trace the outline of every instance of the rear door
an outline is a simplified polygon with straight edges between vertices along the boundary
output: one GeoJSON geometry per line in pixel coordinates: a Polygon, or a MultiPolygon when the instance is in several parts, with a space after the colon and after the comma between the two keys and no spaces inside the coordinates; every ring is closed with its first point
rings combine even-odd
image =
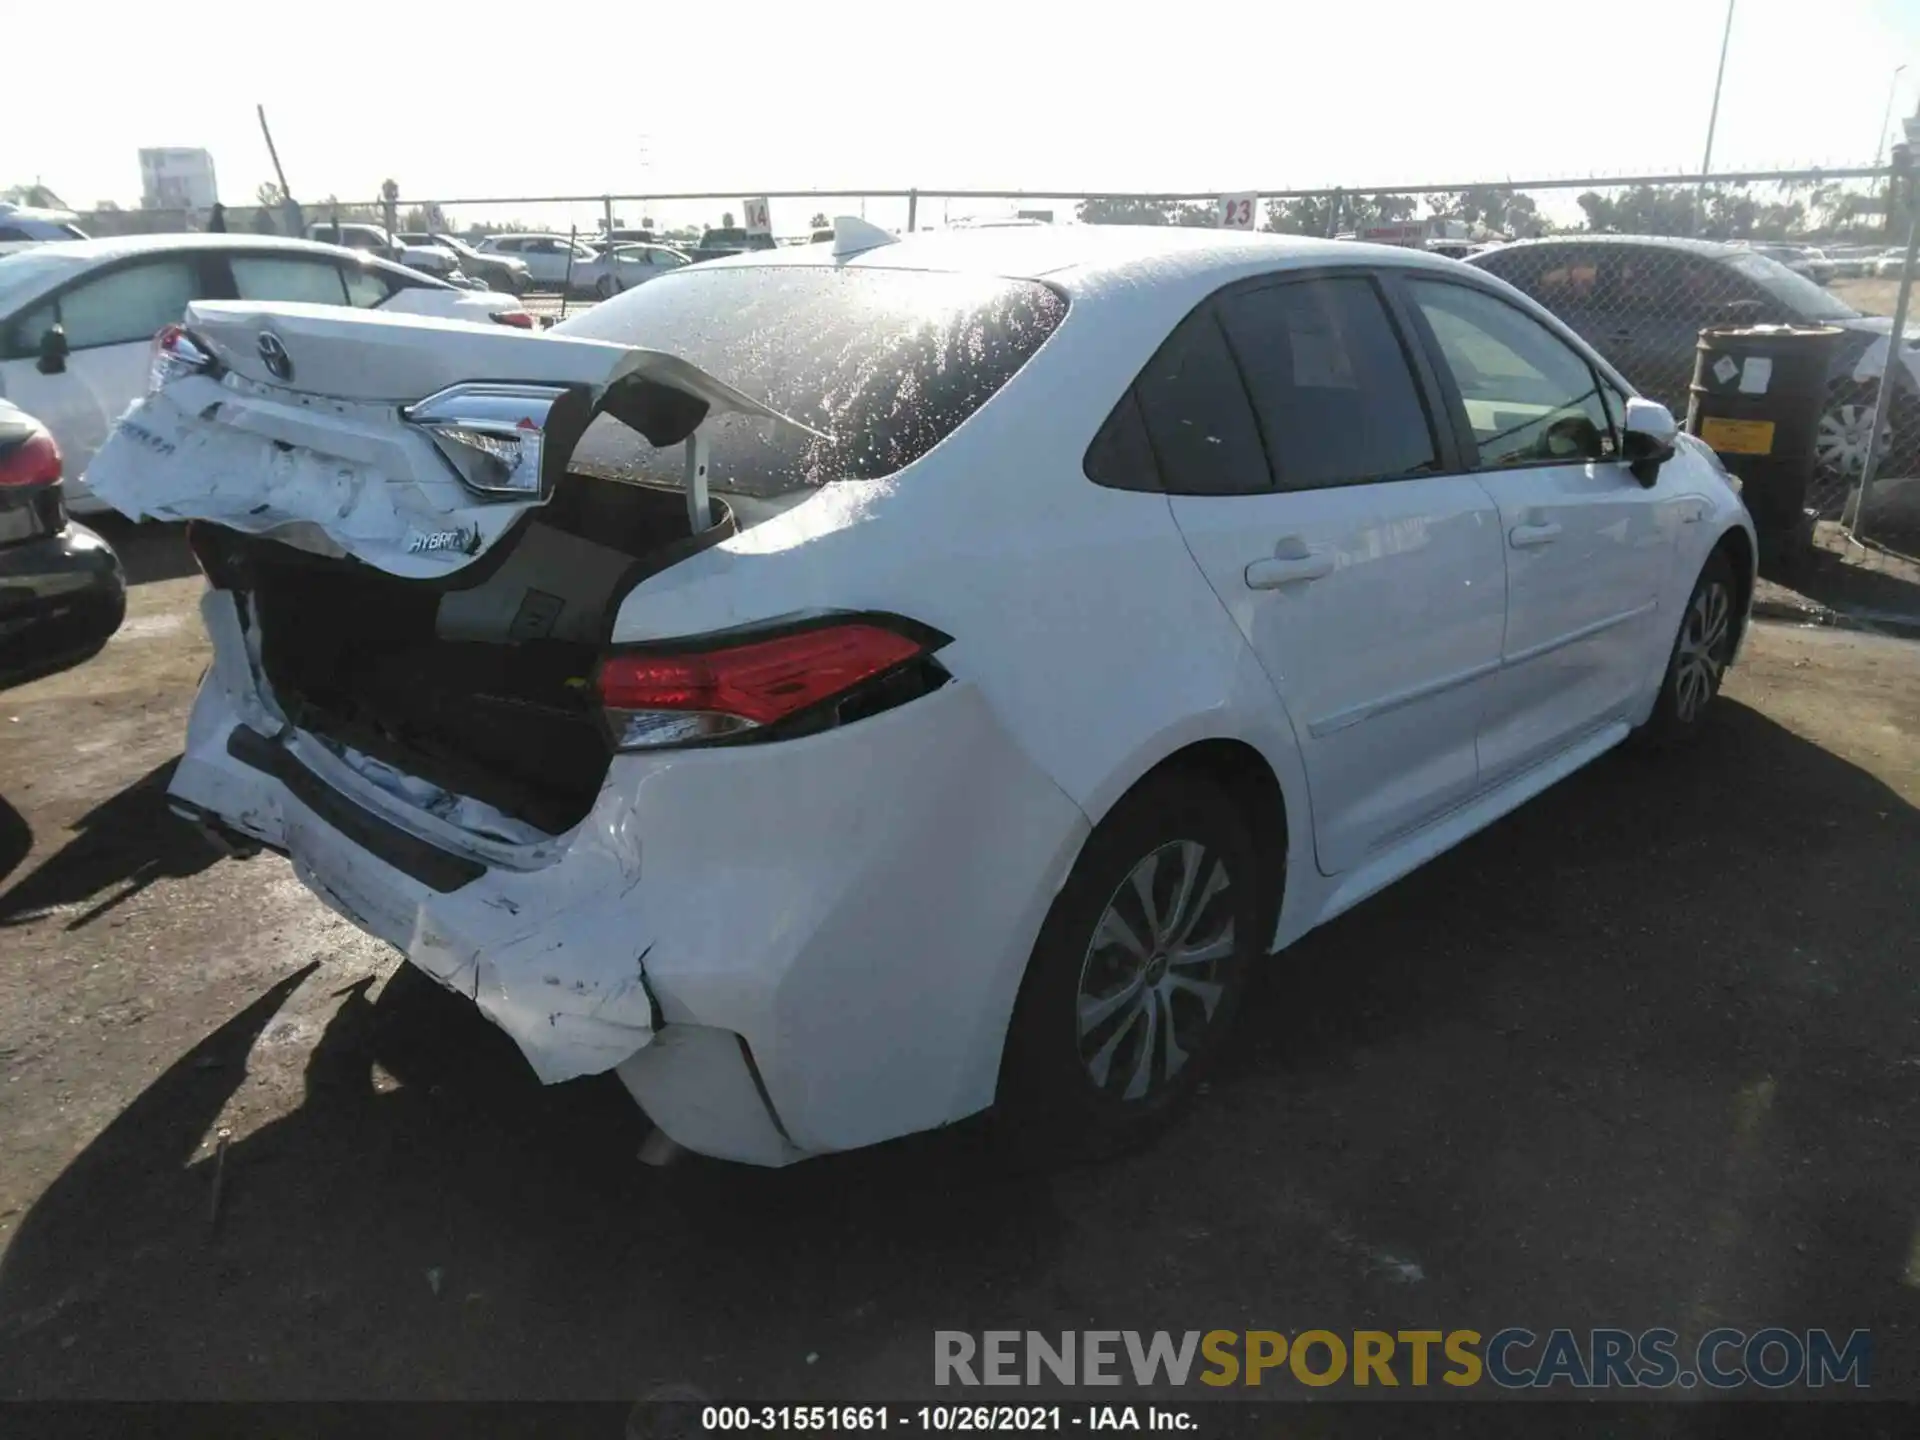
{"type": "Polygon", "coordinates": [[[1533,316],[1485,288],[1444,277],[1407,277],[1403,282],[1417,327],[1429,345],[1465,450],[1496,504],[1505,538],[1506,620],[1498,674],[1489,681],[1478,747],[1483,783],[1498,783],[1624,717],[1644,688],[1650,662],[1672,623],[1656,610],[1682,514],[1667,483],[1644,488],[1619,458],[1620,398],[1581,353],[1533,316]]]}
{"type": "Polygon", "coordinates": [[[1360,270],[1278,276],[1223,292],[1183,322],[1138,380],[1133,397],[1188,546],[1283,699],[1306,764],[1318,866],[1329,875],[1346,870],[1470,796],[1477,784],[1475,737],[1484,684],[1498,664],[1504,606],[1498,513],[1475,479],[1451,473],[1451,438],[1429,412],[1421,358],[1409,349],[1375,278],[1360,270]]]}

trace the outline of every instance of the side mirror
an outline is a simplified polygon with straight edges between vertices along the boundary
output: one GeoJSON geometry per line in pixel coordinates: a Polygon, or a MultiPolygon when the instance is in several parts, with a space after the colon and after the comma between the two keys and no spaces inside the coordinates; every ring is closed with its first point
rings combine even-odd
{"type": "Polygon", "coordinates": [[[49,327],[41,337],[37,367],[41,374],[53,374],[64,373],[70,350],[63,326],[56,324],[49,327]]]}
{"type": "Polygon", "coordinates": [[[1660,466],[1675,454],[1677,443],[1678,427],[1671,413],[1664,405],[1636,396],[1627,400],[1622,439],[1622,458],[1628,465],[1631,472],[1643,487],[1650,488],[1655,484],[1660,466]]]}

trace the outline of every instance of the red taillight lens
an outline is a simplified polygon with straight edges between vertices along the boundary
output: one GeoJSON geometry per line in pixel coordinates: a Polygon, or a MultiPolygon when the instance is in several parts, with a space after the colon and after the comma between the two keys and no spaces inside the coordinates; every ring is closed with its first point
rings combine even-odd
{"type": "Polygon", "coordinates": [[[534,318],[529,312],[517,310],[492,313],[491,318],[497,323],[523,329],[534,329],[534,318]]]}
{"type": "Polygon", "coordinates": [[[34,433],[0,457],[0,489],[54,484],[62,477],[62,458],[56,443],[47,433],[34,433]]]}
{"type": "Polygon", "coordinates": [[[212,356],[179,324],[169,324],[156,333],[151,343],[148,391],[149,395],[183,375],[203,372],[212,368],[212,356]]]}
{"type": "Polygon", "coordinates": [[[927,643],[874,623],[853,622],[821,626],[772,638],[701,651],[615,654],[602,662],[597,687],[619,748],[638,748],[715,738],[777,723],[823,701],[839,696],[929,651],[927,643]]]}

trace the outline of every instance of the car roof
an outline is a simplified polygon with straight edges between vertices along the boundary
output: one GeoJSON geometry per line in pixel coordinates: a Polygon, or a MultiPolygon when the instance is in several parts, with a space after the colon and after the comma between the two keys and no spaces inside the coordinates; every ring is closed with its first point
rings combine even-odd
{"type": "Polygon", "coordinates": [[[1578,233],[1518,241],[1495,246],[1481,253],[1489,256],[1523,251],[1529,249],[1553,249],[1577,245],[1655,249],[1694,255],[1709,259],[1720,259],[1742,253],[1750,247],[1721,242],[1681,237],[1601,233],[1597,234],[1578,233]]]}
{"type": "Polygon", "coordinates": [[[735,268],[768,265],[837,266],[989,273],[1009,278],[1052,281],[1071,291],[1101,288],[1109,281],[1168,280],[1222,281],[1239,272],[1327,265],[1385,264],[1458,273],[1458,262],[1406,248],[1276,234],[1183,227],[1104,225],[1035,226],[949,229],[911,234],[839,260],[819,244],[757,251],[708,262],[708,266],[735,268]]]}
{"type": "Polygon", "coordinates": [[[36,247],[36,253],[55,254],[85,265],[129,255],[175,251],[200,251],[276,249],[359,259],[358,253],[335,246],[299,238],[241,232],[180,232],[59,241],[36,247]]]}

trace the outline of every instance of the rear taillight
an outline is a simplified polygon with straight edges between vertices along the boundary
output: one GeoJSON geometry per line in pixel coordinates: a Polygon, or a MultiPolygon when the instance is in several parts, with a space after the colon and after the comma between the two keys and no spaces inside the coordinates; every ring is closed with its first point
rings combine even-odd
{"type": "Polygon", "coordinates": [[[62,474],[62,456],[52,437],[44,432],[36,432],[0,456],[0,490],[55,484],[60,481],[62,474]]]}
{"type": "Polygon", "coordinates": [[[497,323],[523,329],[533,329],[535,324],[532,314],[523,310],[510,310],[512,311],[493,312],[490,318],[497,323]]]}
{"type": "Polygon", "coordinates": [[[185,375],[210,372],[214,365],[213,356],[180,325],[169,324],[156,333],[151,344],[148,393],[156,392],[165,385],[185,375]]]}
{"type": "Polygon", "coordinates": [[[807,717],[837,712],[847,701],[924,662],[942,680],[945,676],[929,658],[949,637],[909,622],[865,617],[820,623],[764,638],[717,639],[703,648],[621,651],[605,658],[596,683],[616,749],[633,750],[746,736],[807,717]]]}
{"type": "Polygon", "coordinates": [[[451,387],[401,411],[404,418],[423,429],[469,489],[486,499],[536,499],[544,492],[544,430],[553,407],[568,394],[562,387],[483,383],[465,383],[451,387]]]}

